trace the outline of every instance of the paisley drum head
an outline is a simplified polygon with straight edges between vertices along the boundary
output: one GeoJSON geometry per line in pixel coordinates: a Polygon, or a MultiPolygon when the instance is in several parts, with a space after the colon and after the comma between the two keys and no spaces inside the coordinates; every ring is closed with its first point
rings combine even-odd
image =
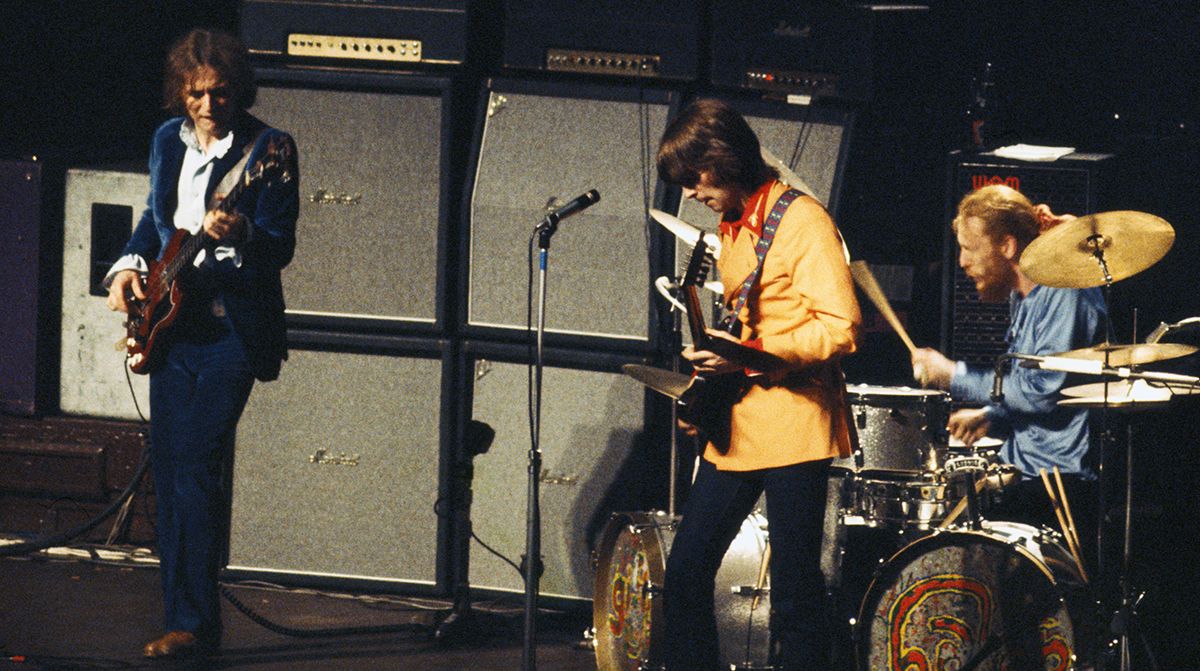
{"type": "Polygon", "coordinates": [[[986,530],[941,532],[915,541],[890,558],[879,571],[863,602],[855,637],[860,670],[909,671],[913,669],[1062,670],[1074,668],[1077,654],[1075,623],[1064,595],[1080,585],[1078,571],[1067,561],[1065,548],[1046,532],[1017,523],[994,523],[986,530]]]}

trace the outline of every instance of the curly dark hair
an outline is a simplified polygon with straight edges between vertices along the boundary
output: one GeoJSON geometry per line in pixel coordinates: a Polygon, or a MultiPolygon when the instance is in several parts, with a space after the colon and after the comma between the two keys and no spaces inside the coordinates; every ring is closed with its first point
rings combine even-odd
{"type": "Polygon", "coordinates": [[[660,178],[667,183],[690,188],[698,184],[700,172],[710,172],[715,185],[723,187],[736,187],[745,192],[752,192],[769,178],[778,177],[777,171],[766,164],[761,155],[759,140],[744,118],[725,102],[714,99],[700,99],[689,105],[668,126],[664,132],[657,155],[657,167],[660,178]]]}
{"type": "Polygon", "coordinates": [[[163,88],[163,107],[174,114],[183,114],[185,110],[183,99],[186,89],[199,69],[211,68],[229,84],[235,106],[245,111],[255,103],[257,87],[246,48],[238,38],[222,31],[201,29],[192,30],[174,43],[167,55],[163,88]]]}

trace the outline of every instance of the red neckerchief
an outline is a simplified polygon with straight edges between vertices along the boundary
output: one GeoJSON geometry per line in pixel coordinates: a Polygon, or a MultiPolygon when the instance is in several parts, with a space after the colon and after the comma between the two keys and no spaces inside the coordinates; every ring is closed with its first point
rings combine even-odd
{"type": "Polygon", "coordinates": [[[748,206],[744,209],[739,219],[735,221],[720,221],[720,232],[736,240],[738,234],[742,228],[746,228],[756,235],[761,237],[766,210],[768,194],[776,181],[768,178],[747,200],[748,206]]]}

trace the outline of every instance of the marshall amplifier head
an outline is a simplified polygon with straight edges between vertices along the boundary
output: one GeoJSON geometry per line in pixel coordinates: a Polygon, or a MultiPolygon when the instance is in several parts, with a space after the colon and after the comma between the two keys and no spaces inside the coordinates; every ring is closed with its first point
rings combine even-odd
{"type": "Polygon", "coordinates": [[[833,98],[863,102],[870,100],[873,94],[877,55],[884,52],[882,41],[899,32],[909,37],[921,32],[916,22],[929,12],[923,5],[857,5],[827,0],[810,2],[770,3],[757,0],[753,2],[712,2],[710,49],[712,83],[717,86],[761,91],[781,97],[790,96],[833,98]]]}
{"type": "Polygon", "coordinates": [[[333,3],[313,0],[244,0],[241,4],[241,35],[250,52],[257,56],[311,62],[322,60],[351,62],[355,64],[399,64],[409,67],[423,65],[462,65],[466,59],[468,25],[466,0],[394,0],[354,1],[333,3]]]}
{"type": "Polygon", "coordinates": [[[696,80],[698,73],[701,4],[699,0],[604,0],[582,3],[565,0],[505,0],[503,63],[509,69],[582,73],[634,78],[696,80]]]}

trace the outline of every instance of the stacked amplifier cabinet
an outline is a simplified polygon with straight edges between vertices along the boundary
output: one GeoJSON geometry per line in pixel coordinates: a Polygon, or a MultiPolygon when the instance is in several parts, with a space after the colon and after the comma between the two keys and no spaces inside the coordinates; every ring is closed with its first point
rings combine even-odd
{"type": "Polygon", "coordinates": [[[699,70],[699,50],[703,4],[697,0],[670,0],[651,2],[635,0],[605,0],[583,3],[566,0],[506,0],[503,57],[505,67],[512,69],[607,75],[618,77],[681,80],[696,80],[699,70]]]}
{"type": "Polygon", "coordinates": [[[980,301],[971,281],[958,265],[958,247],[949,226],[961,198],[971,191],[990,184],[1004,184],[1020,191],[1035,203],[1047,203],[1054,212],[1084,215],[1102,210],[1112,192],[1115,169],[1114,157],[1108,154],[1073,153],[1053,162],[1029,162],[999,157],[990,153],[972,154],[952,152],[949,158],[949,174],[946,208],[946,242],[944,250],[942,348],[951,358],[973,364],[990,365],[1007,349],[1005,338],[1009,323],[1009,307],[1007,303],[985,303],[980,301]]]}
{"type": "MultiPolygon", "coordinates": [[[[604,526],[612,512],[665,507],[668,488],[667,436],[649,436],[645,430],[645,403],[654,401],[639,383],[620,373],[619,365],[630,360],[616,355],[563,350],[547,350],[540,424],[542,467],[538,475],[541,507],[541,542],[545,571],[540,584],[541,594],[552,599],[578,600],[592,597],[592,556],[604,526]]],[[[463,394],[464,414],[495,429],[495,439],[488,452],[474,458],[472,528],[479,538],[516,563],[525,550],[530,417],[527,391],[530,371],[525,347],[472,341],[465,343],[460,378],[470,380],[463,394]]],[[[523,578],[504,561],[473,544],[470,567],[471,584],[485,591],[523,592],[523,578]]]]}
{"type": "Polygon", "coordinates": [[[293,581],[318,583],[352,580],[430,588],[440,582],[447,531],[436,505],[443,496],[442,445],[451,419],[445,403],[456,396],[447,377],[449,349],[445,341],[294,331],[290,335],[290,356],[278,381],[256,385],[239,425],[232,477],[232,503],[228,569],[236,573],[274,575],[293,581]]]}
{"type": "Polygon", "coordinates": [[[58,302],[61,256],[61,174],[40,160],[0,160],[0,299],[5,307],[0,312],[0,330],[6,342],[0,349],[0,412],[27,415],[52,411],[55,404],[58,366],[58,302]]]}
{"type": "Polygon", "coordinates": [[[124,353],[120,343],[125,333],[124,314],[109,310],[102,281],[109,268],[120,256],[144,208],[149,189],[147,173],[128,170],[73,169],[67,171],[62,276],[62,326],[60,402],[63,413],[87,416],[133,419],[149,415],[148,376],[126,374],[124,353]]]}
{"type": "Polygon", "coordinates": [[[460,65],[466,60],[468,3],[464,0],[382,0],[336,3],[317,0],[242,0],[240,21],[242,36],[249,50],[256,56],[313,62],[341,62],[345,64],[382,63],[409,67],[424,65],[460,65]]]}
{"type": "Polygon", "coordinates": [[[263,68],[258,71],[259,93],[253,112],[267,122],[294,135],[299,150],[301,199],[295,259],[282,275],[291,325],[360,330],[435,332],[445,324],[444,278],[446,225],[449,214],[450,79],[391,73],[291,68],[263,68]]]}
{"type": "Polygon", "coordinates": [[[548,252],[546,326],[550,338],[591,348],[646,349],[653,331],[648,302],[659,236],[649,225],[645,213],[657,200],[657,183],[648,147],[655,146],[678,99],[673,92],[627,87],[490,79],[481,100],[473,166],[464,194],[463,248],[467,256],[462,284],[466,289],[462,310],[470,335],[512,339],[526,337],[529,278],[537,275],[529,265],[533,229],[550,210],[593,188],[600,193],[600,202],[562,222],[548,252]]]}

